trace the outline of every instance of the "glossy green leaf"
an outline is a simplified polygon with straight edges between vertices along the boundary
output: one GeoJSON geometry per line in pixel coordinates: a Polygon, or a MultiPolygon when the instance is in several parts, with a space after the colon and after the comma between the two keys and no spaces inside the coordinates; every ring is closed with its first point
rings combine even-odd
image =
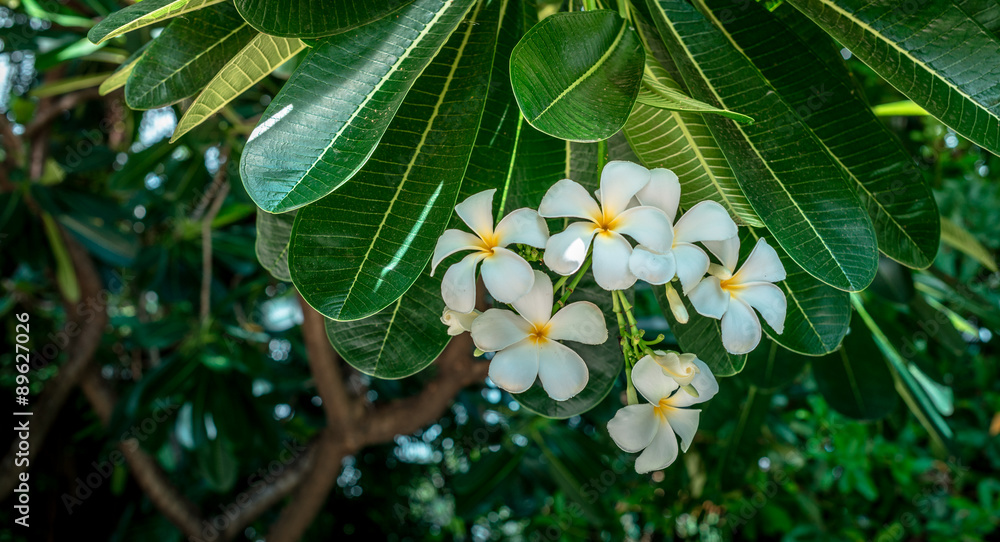
{"type": "Polygon", "coordinates": [[[909,100],[893,102],[883,104],[879,104],[872,107],[872,112],[879,117],[902,116],[925,116],[929,115],[926,110],[909,100]]]}
{"type": "Polygon", "coordinates": [[[765,390],[777,390],[793,382],[804,370],[811,358],[790,351],[768,339],[764,339],[756,349],[749,354],[746,366],[740,376],[745,377],[754,385],[765,390]]]}
{"type": "Polygon", "coordinates": [[[224,0],[145,0],[126,7],[107,16],[89,31],[88,38],[96,44],[145,26],[151,25],[182,14],[198,10],[208,6],[222,2],[224,0]]]}
{"type": "Polygon", "coordinates": [[[342,33],[387,16],[407,5],[414,0],[340,0],[333,2],[325,0],[288,0],[281,2],[270,0],[236,0],[235,5],[246,21],[259,31],[275,36],[302,38],[317,38],[342,33]]]}
{"type": "Polygon", "coordinates": [[[557,14],[548,17],[530,29],[514,49],[511,58],[511,79],[518,104],[528,122],[540,131],[562,139],[581,141],[596,141],[606,139],[620,130],[627,120],[641,85],[644,56],[639,38],[626,21],[613,11],[600,10],[557,14]]]}
{"type": "Polygon", "coordinates": [[[797,113],[827,151],[848,174],[873,223],[879,247],[886,255],[910,267],[926,268],[937,254],[940,231],[936,201],[909,153],[886,126],[874,115],[863,97],[863,91],[852,79],[846,65],[837,58],[838,50],[819,28],[789,6],[779,7],[775,14],[756,4],[748,4],[744,10],[733,11],[725,0],[704,0],[717,14],[725,10],[730,15],[721,21],[728,38],[753,62],[767,81],[797,113]]]}
{"type": "Polygon", "coordinates": [[[637,102],[650,106],[670,111],[687,111],[719,114],[740,122],[753,123],[753,118],[734,112],[723,110],[692,98],[680,90],[664,68],[651,56],[647,55],[644,68],[642,85],[637,98],[637,102]]]}
{"type": "Polygon", "coordinates": [[[832,408],[849,417],[862,420],[877,420],[887,416],[896,408],[898,397],[894,390],[893,376],[879,352],[876,344],[861,318],[856,315],[852,320],[850,333],[845,337],[843,346],[837,351],[825,357],[812,361],[812,370],[818,388],[832,408]]]}
{"type": "Polygon", "coordinates": [[[460,31],[456,32],[416,83],[376,151],[360,173],[339,191],[298,211],[293,232],[289,264],[293,281],[307,302],[328,317],[338,320],[354,320],[375,314],[398,299],[412,285],[428,263],[437,240],[450,220],[479,126],[488,87],[498,27],[500,2],[484,6],[482,1],[475,6],[460,31]]]}
{"type": "Polygon", "coordinates": [[[255,31],[241,19],[232,4],[224,3],[205,8],[172,22],[152,43],[136,64],[125,86],[126,103],[133,109],[150,109],[171,105],[197,93],[256,35],[255,31]]]}
{"type": "Polygon", "coordinates": [[[293,223],[296,213],[295,211],[281,214],[273,214],[258,210],[256,217],[256,234],[255,250],[259,262],[271,275],[280,280],[290,282],[291,278],[288,268],[288,251],[293,223]]]}
{"type": "Polygon", "coordinates": [[[773,238],[764,230],[745,228],[741,230],[741,261],[745,260],[760,237],[765,237],[778,254],[786,271],[786,279],[776,283],[786,296],[787,309],[783,333],[778,335],[764,320],[760,319],[763,329],[772,340],[791,351],[808,356],[819,356],[827,354],[837,349],[848,330],[851,312],[849,294],[825,284],[808,274],[790,258],[780,246],[774,246],[773,238]]]}
{"type": "Polygon", "coordinates": [[[351,321],[338,321],[327,319],[326,329],[329,339],[342,358],[361,372],[378,378],[389,379],[403,378],[421,371],[433,362],[443,350],[450,340],[446,327],[439,319],[445,307],[441,294],[441,273],[432,278],[427,271],[400,298],[378,313],[363,319],[351,321]]]}
{"type": "Polygon", "coordinates": [[[722,343],[720,321],[698,314],[685,295],[681,297],[689,315],[689,321],[684,324],[679,323],[674,317],[666,297],[665,286],[653,286],[655,297],[675,336],[682,351],[695,354],[710,367],[714,375],[721,377],[732,376],[739,373],[743,370],[747,360],[747,354],[735,355],[726,351],[722,343]]]}
{"type": "Polygon", "coordinates": [[[357,29],[320,40],[303,60],[294,74],[270,104],[248,141],[241,158],[241,175],[248,193],[258,206],[269,212],[285,212],[316,201],[331,193],[357,173],[373,153],[413,83],[444,44],[473,4],[474,0],[416,0],[394,15],[357,29]]]}
{"type": "Polygon", "coordinates": [[[703,116],[734,171],[744,194],[778,242],[801,267],[827,284],[843,290],[861,290],[870,283],[876,273],[878,252],[872,222],[842,170],[794,111],[766,81],[746,57],[730,44],[724,33],[683,0],[648,0],[659,31],[694,97],[723,108],[742,112],[758,120],[752,125],[736,123],[713,114],[703,116]]]}
{"type": "Polygon", "coordinates": [[[970,256],[989,270],[996,273],[998,269],[996,261],[991,251],[984,246],[978,239],[967,230],[955,222],[948,218],[942,217],[941,222],[941,241],[945,244],[970,256]]]}
{"type": "Polygon", "coordinates": [[[1000,44],[990,33],[950,0],[928,0],[915,7],[892,0],[789,0],[790,4],[809,17],[858,58],[914,102],[962,135],[995,154],[1000,154],[1000,44]]]}
{"type": "MultiPolygon", "coordinates": [[[[611,390],[624,365],[623,357],[618,342],[618,329],[612,305],[611,294],[599,287],[593,279],[592,273],[588,272],[568,301],[590,301],[602,309],[609,334],[608,340],[603,345],[586,345],[574,342],[565,343],[584,359],[589,371],[589,379],[587,385],[581,393],[567,401],[556,401],[550,398],[538,381],[526,392],[512,395],[516,401],[527,409],[545,417],[563,419],[578,415],[591,409],[603,400],[611,390]]],[[[627,293],[631,300],[631,292],[627,293]]]]}
{"type": "Polygon", "coordinates": [[[306,45],[300,39],[275,37],[265,34],[258,34],[216,74],[187,110],[180,120],[171,139],[171,143],[198,125],[304,49],[306,45]]]}
{"type": "Polygon", "coordinates": [[[102,96],[106,95],[115,90],[124,86],[133,69],[148,47],[153,41],[149,41],[134,53],[111,74],[99,87],[99,94],[102,96]]]}

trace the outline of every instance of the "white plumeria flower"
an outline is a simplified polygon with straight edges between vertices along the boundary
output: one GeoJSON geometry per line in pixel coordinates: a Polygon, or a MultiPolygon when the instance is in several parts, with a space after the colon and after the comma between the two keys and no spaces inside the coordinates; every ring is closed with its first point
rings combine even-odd
{"type": "Polygon", "coordinates": [[[722,266],[712,266],[709,273],[688,295],[694,308],[700,314],[721,320],[721,332],[723,344],[727,351],[734,354],[748,353],[758,345],[761,339],[762,328],[754,309],[758,311],[767,323],[778,333],[782,333],[787,309],[787,302],[783,291],[772,283],[786,279],[786,272],[775,250],[762,237],[739,270],[733,274],[738,255],[738,244],[734,251],[732,240],[706,245],[722,260],[722,266]]]}
{"type": "Polygon", "coordinates": [[[567,230],[549,237],[544,256],[544,263],[559,275],[570,275],[578,271],[587,258],[589,246],[593,243],[593,272],[597,283],[606,290],[621,290],[629,288],[636,280],[628,264],[633,248],[623,235],[627,235],[642,244],[660,251],[670,249],[670,221],[663,211],[654,207],[640,206],[629,208],[630,201],[650,180],[650,171],[634,162],[612,161],[607,164],[602,171],[598,195],[600,203],[596,202],[580,184],[568,179],[561,180],[551,187],[544,196],[539,207],[539,214],[546,218],[564,217],[584,219],[568,225],[567,230]]]}
{"type": "Polygon", "coordinates": [[[700,372],[700,366],[696,363],[699,361],[696,355],[688,353],[682,353],[658,351],[654,351],[654,355],[650,356],[660,367],[664,375],[673,379],[679,386],[683,387],[691,385],[700,372]]]}
{"type": "Polygon", "coordinates": [[[460,313],[446,307],[440,321],[448,327],[448,335],[455,336],[471,331],[472,324],[476,318],[482,314],[482,311],[474,310],[468,313],[460,313]]]}
{"type": "Polygon", "coordinates": [[[632,370],[632,381],[636,389],[649,403],[624,406],[608,424],[609,433],[617,445],[623,450],[630,453],[642,452],[636,460],[635,469],[640,474],[664,469],[674,462],[678,455],[677,435],[681,438],[680,449],[686,452],[691,444],[698,427],[700,410],[687,407],[708,401],[718,392],[718,384],[707,365],[699,359],[694,362],[699,371],[690,383],[700,394],[696,397],[681,389],[675,379],[664,373],[663,367],[648,355],[638,361],[632,370]]]}
{"type": "Polygon", "coordinates": [[[668,248],[664,250],[641,243],[633,252],[629,261],[631,271],[640,279],[652,284],[666,284],[676,276],[680,280],[683,293],[688,293],[706,273],[710,264],[707,254],[693,243],[729,239],[737,235],[737,226],[726,210],[716,202],[708,200],[696,204],[674,223],[679,203],[681,189],[677,176],[670,170],[658,168],[651,171],[651,181],[635,195],[641,205],[659,208],[667,215],[673,225],[668,248]]]}
{"type": "Polygon", "coordinates": [[[553,315],[553,287],[548,275],[535,270],[534,284],[530,292],[512,304],[518,313],[502,309],[490,309],[473,321],[471,334],[477,348],[485,352],[496,352],[490,363],[489,376],[497,386],[511,393],[520,393],[526,391],[539,378],[543,388],[553,400],[562,401],[574,397],[584,389],[589,379],[589,371],[583,359],[574,350],[556,341],[567,340],[593,345],[602,344],[607,340],[608,333],[603,313],[594,303],[580,301],[569,304],[553,315]]]}
{"type": "Polygon", "coordinates": [[[442,281],[442,296],[447,306],[458,313],[469,313],[474,309],[476,298],[476,271],[478,264],[482,262],[482,275],[484,284],[495,300],[505,303],[513,302],[528,292],[532,287],[534,276],[531,266],[519,255],[505,247],[512,244],[523,244],[543,249],[548,239],[548,230],[545,221],[533,210],[525,208],[514,210],[506,216],[494,227],[492,203],[496,189],[491,189],[471,196],[456,206],[455,210],[464,223],[469,226],[476,235],[455,229],[446,230],[438,240],[432,260],[432,276],[441,261],[450,255],[462,251],[474,251],[449,268],[442,281]]]}

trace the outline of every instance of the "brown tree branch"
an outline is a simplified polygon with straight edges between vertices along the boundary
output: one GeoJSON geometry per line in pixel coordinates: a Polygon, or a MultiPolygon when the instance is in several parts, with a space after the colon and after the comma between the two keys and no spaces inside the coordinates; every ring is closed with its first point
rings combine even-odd
{"type": "Polygon", "coordinates": [[[99,91],[98,87],[94,87],[62,95],[59,99],[44,107],[40,107],[32,122],[26,126],[24,134],[24,139],[31,139],[37,135],[59,116],[64,112],[74,108],[80,104],[100,97],[99,91]]]}
{"type": "MultiPolygon", "coordinates": [[[[81,293],[81,301],[76,304],[66,303],[67,321],[62,330],[55,333],[57,347],[68,351],[68,359],[59,369],[57,376],[47,382],[43,391],[33,402],[35,406],[30,423],[32,428],[28,441],[30,445],[29,462],[38,452],[70,393],[89,364],[101,341],[108,318],[105,309],[106,293],[92,261],[86,251],[64,230],[59,228],[74,266],[81,293]]],[[[2,462],[3,469],[0,473],[0,495],[13,491],[20,473],[27,469],[15,465],[15,455],[19,449],[16,439],[2,462]]],[[[36,362],[41,359],[42,345],[34,344],[35,357],[31,361],[32,369],[37,370],[36,362]]]]}
{"type": "Polygon", "coordinates": [[[302,329],[303,339],[308,355],[308,360],[327,419],[328,428],[333,434],[349,443],[354,437],[349,433],[351,429],[351,404],[340,368],[340,361],[327,336],[325,325],[325,317],[312,308],[303,298],[299,296],[303,317],[302,329]]]}

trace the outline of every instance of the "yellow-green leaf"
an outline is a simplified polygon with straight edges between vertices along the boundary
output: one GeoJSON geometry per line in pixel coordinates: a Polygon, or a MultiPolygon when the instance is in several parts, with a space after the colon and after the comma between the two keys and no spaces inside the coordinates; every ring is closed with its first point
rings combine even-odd
{"type": "Polygon", "coordinates": [[[989,250],[984,246],[968,231],[948,218],[941,217],[941,241],[947,245],[968,255],[976,260],[992,272],[998,272],[998,267],[995,258],[989,250]]]}

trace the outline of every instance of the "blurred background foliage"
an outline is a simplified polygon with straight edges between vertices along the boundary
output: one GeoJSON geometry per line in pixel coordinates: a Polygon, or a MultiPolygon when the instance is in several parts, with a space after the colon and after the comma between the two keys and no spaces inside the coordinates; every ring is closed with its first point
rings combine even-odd
{"type": "MultiPolygon", "coordinates": [[[[1000,520],[1000,402],[996,333],[1000,328],[1000,275],[988,267],[1000,244],[1000,161],[929,117],[893,115],[890,107],[883,119],[905,143],[933,188],[943,215],[987,249],[977,258],[946,242],[931,269],[913,272],[884,259],[876,284],[856,300],[899,352],[936,410],[921,420],[892,390],[894,383],[878,346],[854,332],[844,348],[872,370],[865,383],[875,392],[862,410],[844,400],[827,358],[805,358],[762,344],[737,377],[723,379],[720,394],[703,409],[701,430],[690,452],[665,472],[639,476],[632,469],[633,458],[614,447],[603,424],[621,404],[621,388],[585,416],[559,421],[537,418],[489,383],[462,391],[443,417],[431,426],[345,459],[335,489],[304,539],[323,540],[349,535],[371,540],[993,540],[1000,520]]],[[[32,464],[33,534],[50,541],[85,534],[89,540],[183,540],[183,535],[150,503],[123,463],[102,471],[121,435],[131,430],[187,498],[212,514],[226,511],[237,493],[285,464],[325,423],[299,329],[302,313],[293,288],[270,277],[256,261],[254,206],[239,182],[235,167],[244,138],[290,71],[280,70],[175,144],[168,143],[179,113],[172,108],[133,113],[117,92],[100,98],[95,87],[158,29],[149,27],[97,47],[85,39],[87,28],[119,6],[113,0],[70,0],[63,3],[9,0],[0,10],[0,112],[5,132],[0,198],[0,315],[6,344],[12,344],[16,312],[30,312],[34,344],[58,343],[67,316],[61,298],[73,299],[76,280],[56,223],[89,252],[106,287],[109,321],[94,359],[120,396],[107,427],[80,392],[72,393],[32,464]],[[201,301],[205,231],[212,244],[207,315],[201,301]],[[24,139],[38,156],[18,156],[9,136],[24,139]],[[96,471],[102,482],[81,497],[81,482],[96,471]],[[210,208],[224,184],[230,192],[210,208]]],[[[424,374],[397,381],[373,380],[354,372],[348,381],[371,405],[417,392],[428,379],[424,374]]],[[[873,104],[892,104],[905,99],[864,65],[850,59],[873,104]]],[[[650,290],[637,299],[646,327],[670,334],[650,290]]],[[[13,404],[14,352],[5,347],[0,354],[0,391],[13,404]]],[[[14,529],[10,494],[0,510],[0,540],[24,540],[25,531],[14,529]]],[[[31,373],[33,399],[57,373],[60,357],[31,373]]],[[[276,506],[246,528],[237,540],[258,540],[279,512],[276,506]]]]}

